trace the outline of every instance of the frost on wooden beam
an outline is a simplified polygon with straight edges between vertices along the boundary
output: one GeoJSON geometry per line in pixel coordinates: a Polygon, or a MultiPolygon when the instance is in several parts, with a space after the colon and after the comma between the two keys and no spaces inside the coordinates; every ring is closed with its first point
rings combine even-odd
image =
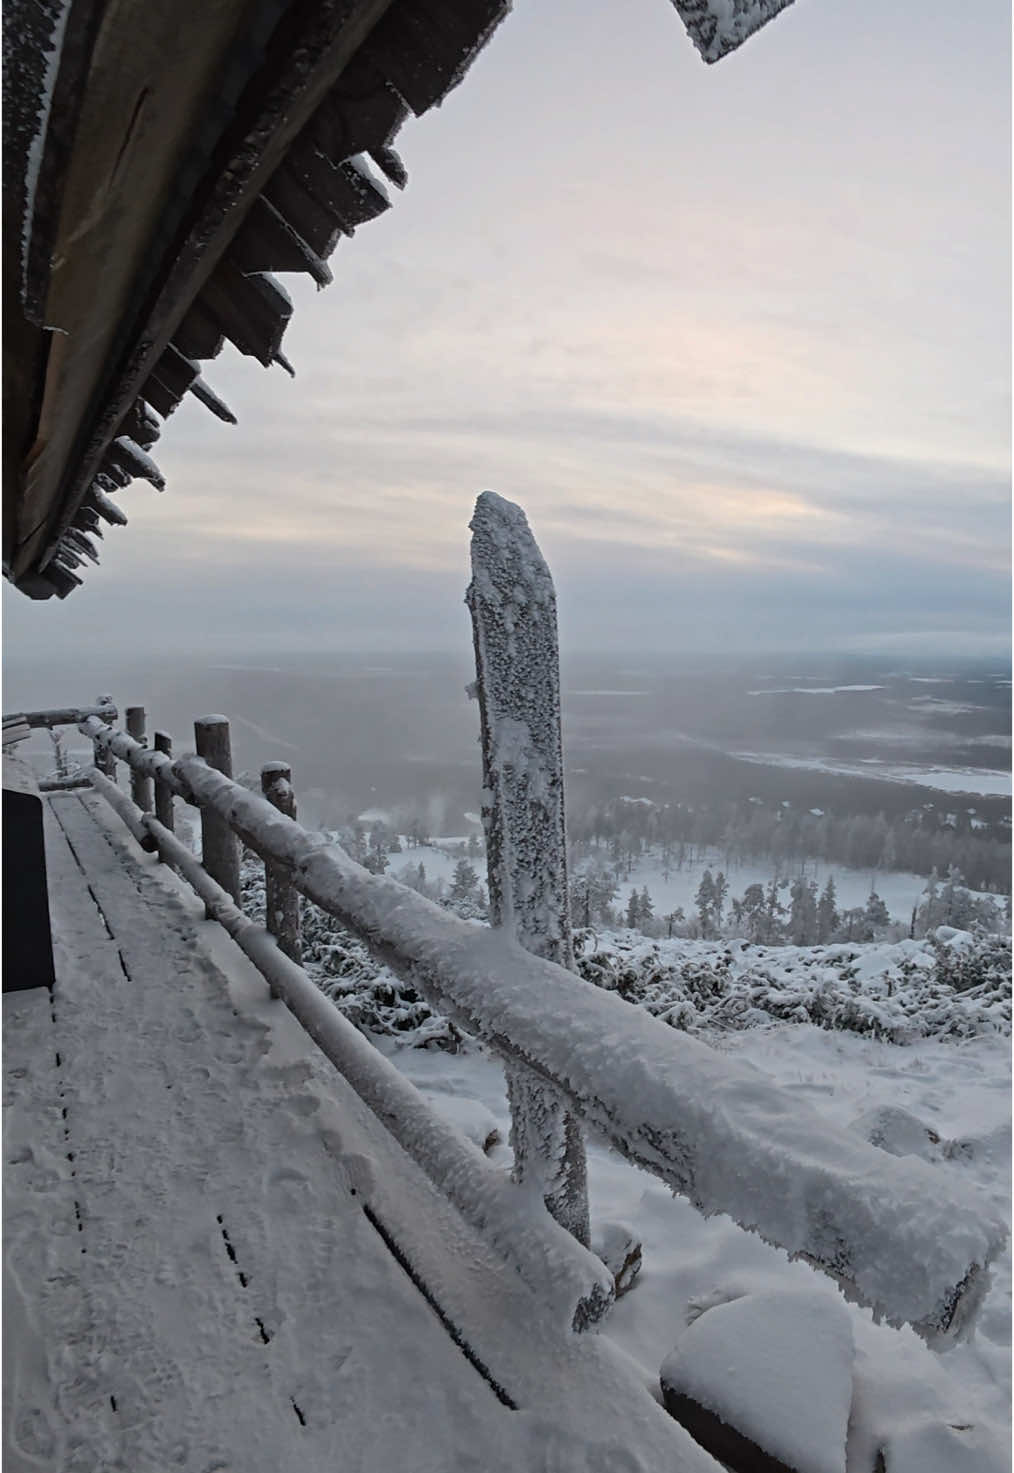
{"type": "Polygon", "coordinates": [[[107,460],[113,468],[130,479],[145,479],[159,491],[165,490],[165,479],[155,462],[143,449],[128,437],[121,436],[114,440],[107,454],[107,460]]]}
{"type": "Polygon", "coordinates": [[[931,1164],[915,1158],[894,1158],[832,1124],[748,1065],[726,1057],[557,965],[522,950],[503,933],[462,920],[387,876],[372,876],[323,835],[307,831],[263,800],[191,756],[172,761],[91,718],[78,728],[98,745],[168,783],[185,801],[214,808],[257,853],[286,867],[299,890],[363,938],[379,957],[470,1030],[557,1086],[573,1109],[629,1159],[658,1177],[707,1215],[726,1213],[744,1228],[818,1267],[851,1295],[894,1324],[907,1322],[930,1341],[954,1335],[971,1325],[989,1282],[988,1266],[1007,1241],[1007,1229],[984,1197],[954,1190],[931,1164]]]}
{"type": "MultiPolygon", "coordinates": [[[[486,838],[491,920],[534,954],[572,967],[567,878],[556,605],[552,578],[521,509],[490,491],[479,496],[471,524],[472,581],[466,596],[472,617],[481,726],[483,773],[482,814],[486,838]]],[[[585,1245],[590,1239],[585,1153],[580,1127],[556,1090],[509,1059],[505,1061],[517,1180],[539,1180],[548,1209],[585,1245]]]]}
{"type": "Polygon", "coordinates": [[[789,5],[793,0],[673,0],[674,5],[694,45],[705,62],[714,63],[743,44],[747,39],[789,5]]]}

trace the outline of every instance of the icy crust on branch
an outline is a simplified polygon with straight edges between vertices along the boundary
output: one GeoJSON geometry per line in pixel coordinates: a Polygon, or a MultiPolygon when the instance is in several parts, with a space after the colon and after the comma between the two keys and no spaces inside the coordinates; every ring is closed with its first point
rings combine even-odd
{"type": "Polygon", "coordinates": [[[492,923],[504,926],[526,950],[568,966],[572,963],[567,908],[566,854],[555,590],[550,573],[521,508],[488,490],[479,496],[470,525],[472,580],[465,598],[472,616],[478,678],[484,779],[482,814],[486,837],[492,923]]]}
{"type": "MultiPolygon", "coordinates": [[[[552,963],[530,956],[503,934],[463,922],[392,879],[370,875],[320,834],[312,834],[191,756],[167,764],[178,791],[210,805],[237,826],[250,846],[288,865],[300,890],[370,942],[375,953],[474,1032],[564,1088],[571,1103],[623,1153],[658,1176],[707,1215],[724,1213],[773,1244],[815,1263],[850,1293],[893,1322],[909,1322],[930,1339],[968,1323],[987,1284],[986,1266],[1006,1241],[1006,1229],[986,1202],[955,1195],[926,1161],[890,1158],[779,1090],[758,1072],[668,1028],[552,963]]],[[[107,740],[121,755],[134,748],[136,766],[162,776],[157,758],[118,733],[107,740]]],[[[108,730],[94,717],[81,728],[101,743],[108,730]]]]}
{"type": "Polygon", "coordinates": [[[754,33],[790,4],[793,0],[672,0],[699,54],[708,63],[713,63],[740,46],[754,33]]]}

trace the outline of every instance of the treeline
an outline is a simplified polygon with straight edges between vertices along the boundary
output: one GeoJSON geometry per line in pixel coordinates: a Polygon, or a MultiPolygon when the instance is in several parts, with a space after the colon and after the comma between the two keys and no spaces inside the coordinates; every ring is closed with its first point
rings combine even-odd
{"type": "Polygon", "coordinates": [[[934,871],[922,896],[907,922],[892,919],[882,898],[872,888],[863,906],[839,908],[833,875],[819,891],[816,881],[801,874],[793,878],[775,875],[765,884],[751,883],[740,896],[733,896],[724,872],[705,869],[689,912],[682,907],[658,914],[647,887],[632,888],[624,905],[617,872],[595,863],[573,876],[570,891],[571,920],[579,934],[587,935],[596,928],[628,927],[648,936],[707,940],[741,938],[758,944],[808,946],[839,942],[866,942],[930,936],[941,926],[986,935],[1010,929],[1010,899],[1003,907],[991,897],[972,894],[959,872],[952,869],[942,882],[934,871]]]}
{"type": "Polygon", "coordinates": [[[959,871],[970,889],[1009,893],[1011,869],[1010,829],[996,823],[977,828],[974,814],[931,806],[916,808],[898,816],[860,814],[842,815],[753,799],[695,805],[677,803],[661,805],[621,797],[568,815],[568,831],[577,859],[605,846],[611,865],[625,867],[627,875],[648,847],[661,854],[663,870],[697,866],[704,851],[717,851],[725,871],[751,862],[768,861],[775,870],[806,860],[819,860],[864,871],[904,871],[927,876],[959,871]]]}

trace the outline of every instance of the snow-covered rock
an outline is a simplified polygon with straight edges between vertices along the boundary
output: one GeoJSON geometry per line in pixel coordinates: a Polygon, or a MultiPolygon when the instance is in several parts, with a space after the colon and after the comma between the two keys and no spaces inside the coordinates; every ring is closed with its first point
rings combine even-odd
{"type": "MultiPolygon", "coordinates": [[[[845,1473],[847,1430],[852,1398],[853,1335],[850,1317],[843,1302],[830,1293],[805,1289],[750,1293],[713,1305],[693,1320],[663,1364],[660,1380],[667,1408],[681,1421],[688,1414],[687,1401],[709,1413],[792,1473],[845,1473]]],[[[721,1458],[721,1447],[708,1448],[721,1458]]]]}

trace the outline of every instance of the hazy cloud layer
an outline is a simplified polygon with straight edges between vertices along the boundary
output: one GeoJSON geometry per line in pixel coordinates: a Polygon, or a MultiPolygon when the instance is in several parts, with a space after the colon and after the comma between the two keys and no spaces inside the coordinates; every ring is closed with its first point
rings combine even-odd
{"type": "Polygon", "coordinates": [[[176,640],[273,646],[466,643],[467,523],[475,493],[488,485],[523,504],[557,575],[566,642],[710,647],[940,640],[942,647],[1006,641],[1009,525],[1009,18],[996,0],[964,12],[907,3],[796,6],[714,70],[700,66],[668,5],[521,1],[465,85],[439,113],[408,126],[401,138],[411,183],[392,211],[340,247],[326,293],[287,279],[297,304],[285,349],[298,368],[295,382],[229,354],[206,370],[241,418],[231,431],[190,403],[175,415],[157,452],[170,484],[163,499],[139,483],[124,494],[132,525],[107,536],[103,563],[67,605],[38,607],[4,596],[11,650],[176,640]]]}

